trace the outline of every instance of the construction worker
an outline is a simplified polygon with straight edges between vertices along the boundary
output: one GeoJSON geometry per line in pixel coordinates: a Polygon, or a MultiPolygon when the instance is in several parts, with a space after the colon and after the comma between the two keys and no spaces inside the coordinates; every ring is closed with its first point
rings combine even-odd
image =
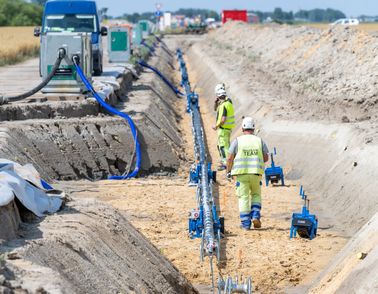
{"type": "Polygon", "coordinates": [[[250,117],[244,117],[242,123],[242,132],[244,133],[233,141],[229,149],[229,155],[227,163],[227,178],[236,177],[236,193],[239,200],[239,208],[241,223],[241,228],[247,230],[251,229],[251,224],[253,223],[254,228],[261,228],[260,216],[261,206],[261,180],[264,169],[264,164],[269,160],[269,151],[262,139],[254,135],[255,127],[254,120],[250,117]]]}
{"type": "Polygon", "coordinates": [[[223,84],[223,87],[219,87],[216,92],[216,101],[217,109],[216,123],[213,127],[214,130],[217,130],[218,137],[218,141],[217,145],[221,160],[218,170],[225,170],[227,163],[228,150],[230,143],[230,138],[232,130],[235,126],[235,121],[234,110],[232,102],[228,97],[223,84]]]}
{"type": "Polygon", "coordinates": [[[220,83],[215,86],[215,94],[216,98],[214,102],[214,111],[217,111],[217,109],[220,103],[220,99],[217,96],[218,91],[222,89],[226,91],[226,88],[224,83],[220,83]]]}

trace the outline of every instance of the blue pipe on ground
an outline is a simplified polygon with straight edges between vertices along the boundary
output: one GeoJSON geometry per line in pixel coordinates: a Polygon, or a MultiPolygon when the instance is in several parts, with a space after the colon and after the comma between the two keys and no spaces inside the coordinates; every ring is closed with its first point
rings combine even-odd
{"type": "Polygon", "coordinates": [[[99,104],[109,112],[113,114],[117,115],[125,119],[128,123],[130,127],[133,137],[135,143],[136,163],[133,172],[129,174],[121,176],[111,176],[107,179],[114,180],[122,180],[131,178],[136,177],[140,169],[141,161],[141,154],[140,145],[137,136],[137,131],[134,123],[130,116],[125,113],[119,111],[115,108],[106,103],[98,94],[85,76],[77,61],[75,57],[73,59],[76,70],[86,87],[93,95],[99,104]]]}
{"type": "Polygon", "coordinates": [[[144,61],[139,59],[138,64],[151,70],[157,74],[172,90],[176,95],[185,95],[177,89],[160,71],[154,67],[148,64],[144,61]]]}

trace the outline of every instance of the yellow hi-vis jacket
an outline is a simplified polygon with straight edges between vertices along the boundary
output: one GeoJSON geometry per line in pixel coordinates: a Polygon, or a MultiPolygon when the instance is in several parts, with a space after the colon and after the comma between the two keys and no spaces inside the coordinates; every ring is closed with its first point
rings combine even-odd
{"type": "Polygon", "coordinates": [[[233,130],[231,129],[235,128],[235,122],[234,109],[233,105],[229,100],[228,98],[218,106],[217,119],[216,125],[217,124],[219,127],[223,116],[224,108],[226,109],[227,113],[226,119],[224,123],[220,128],[227,129],[233,130]]]}
{"type": "Polygon", "coordinates": [[[264,171],[264,162],[263,155],[262,142],[261,138],[251,134],[243,135],[237,138],[238,146],[237,154],[235,156],[232,169],[231,174],[234,175],[255,174],[262,175],[264,171]]]}

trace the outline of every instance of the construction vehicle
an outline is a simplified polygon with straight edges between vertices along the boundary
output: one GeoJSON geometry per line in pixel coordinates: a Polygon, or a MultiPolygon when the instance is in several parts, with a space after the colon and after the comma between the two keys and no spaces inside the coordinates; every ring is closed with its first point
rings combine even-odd
{"type": "Polygon", "coordinates": [[[207,26],[206,24],[194,23],[193,24],[189,24],[185,29],[185,33],[190,34],[203,34],[207,32],[207,26]]]}
{"type": "MultiPolygon", "coordinates": [[[[38,27],[34,28],[34,36],[39,37],[49,33],[91,33],[93,75],[101,75],[103,70],[103,58],[102,37],[107,35],[107,27],[100,27],[100,17],[97,8],[96,2],[92,0],[50,0],[46,2],[43,14],[42,23],[42,28],[38,27]]],[[[42,69],[40,63],[40,73],[42,77],[42,69]]],[[[44,59],[41,55],[40,60],[44,59]]]]}
{"type": "Polygon", "coordinates": [[[222,13],[222,22],[223,24],[227,22],[228,21],[237,21],[248,22],[248,15],[247,10],[223,10],[222,13]]]}

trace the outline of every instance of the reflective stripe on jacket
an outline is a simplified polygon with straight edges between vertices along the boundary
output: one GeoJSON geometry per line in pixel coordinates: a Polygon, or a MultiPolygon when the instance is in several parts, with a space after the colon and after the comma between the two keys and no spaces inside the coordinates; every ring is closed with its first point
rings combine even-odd
{"type": "Polygon", "coordinates": [[[243,135],[237,138],[238,144],[238,148],[236,156],[235,156],[231,173],[233,175],[253,174],[257,174],[262,175],[264,171],[264,163],[262,145],[262,139],[254,135],[249,134],[247,135],[243,135]]]}

